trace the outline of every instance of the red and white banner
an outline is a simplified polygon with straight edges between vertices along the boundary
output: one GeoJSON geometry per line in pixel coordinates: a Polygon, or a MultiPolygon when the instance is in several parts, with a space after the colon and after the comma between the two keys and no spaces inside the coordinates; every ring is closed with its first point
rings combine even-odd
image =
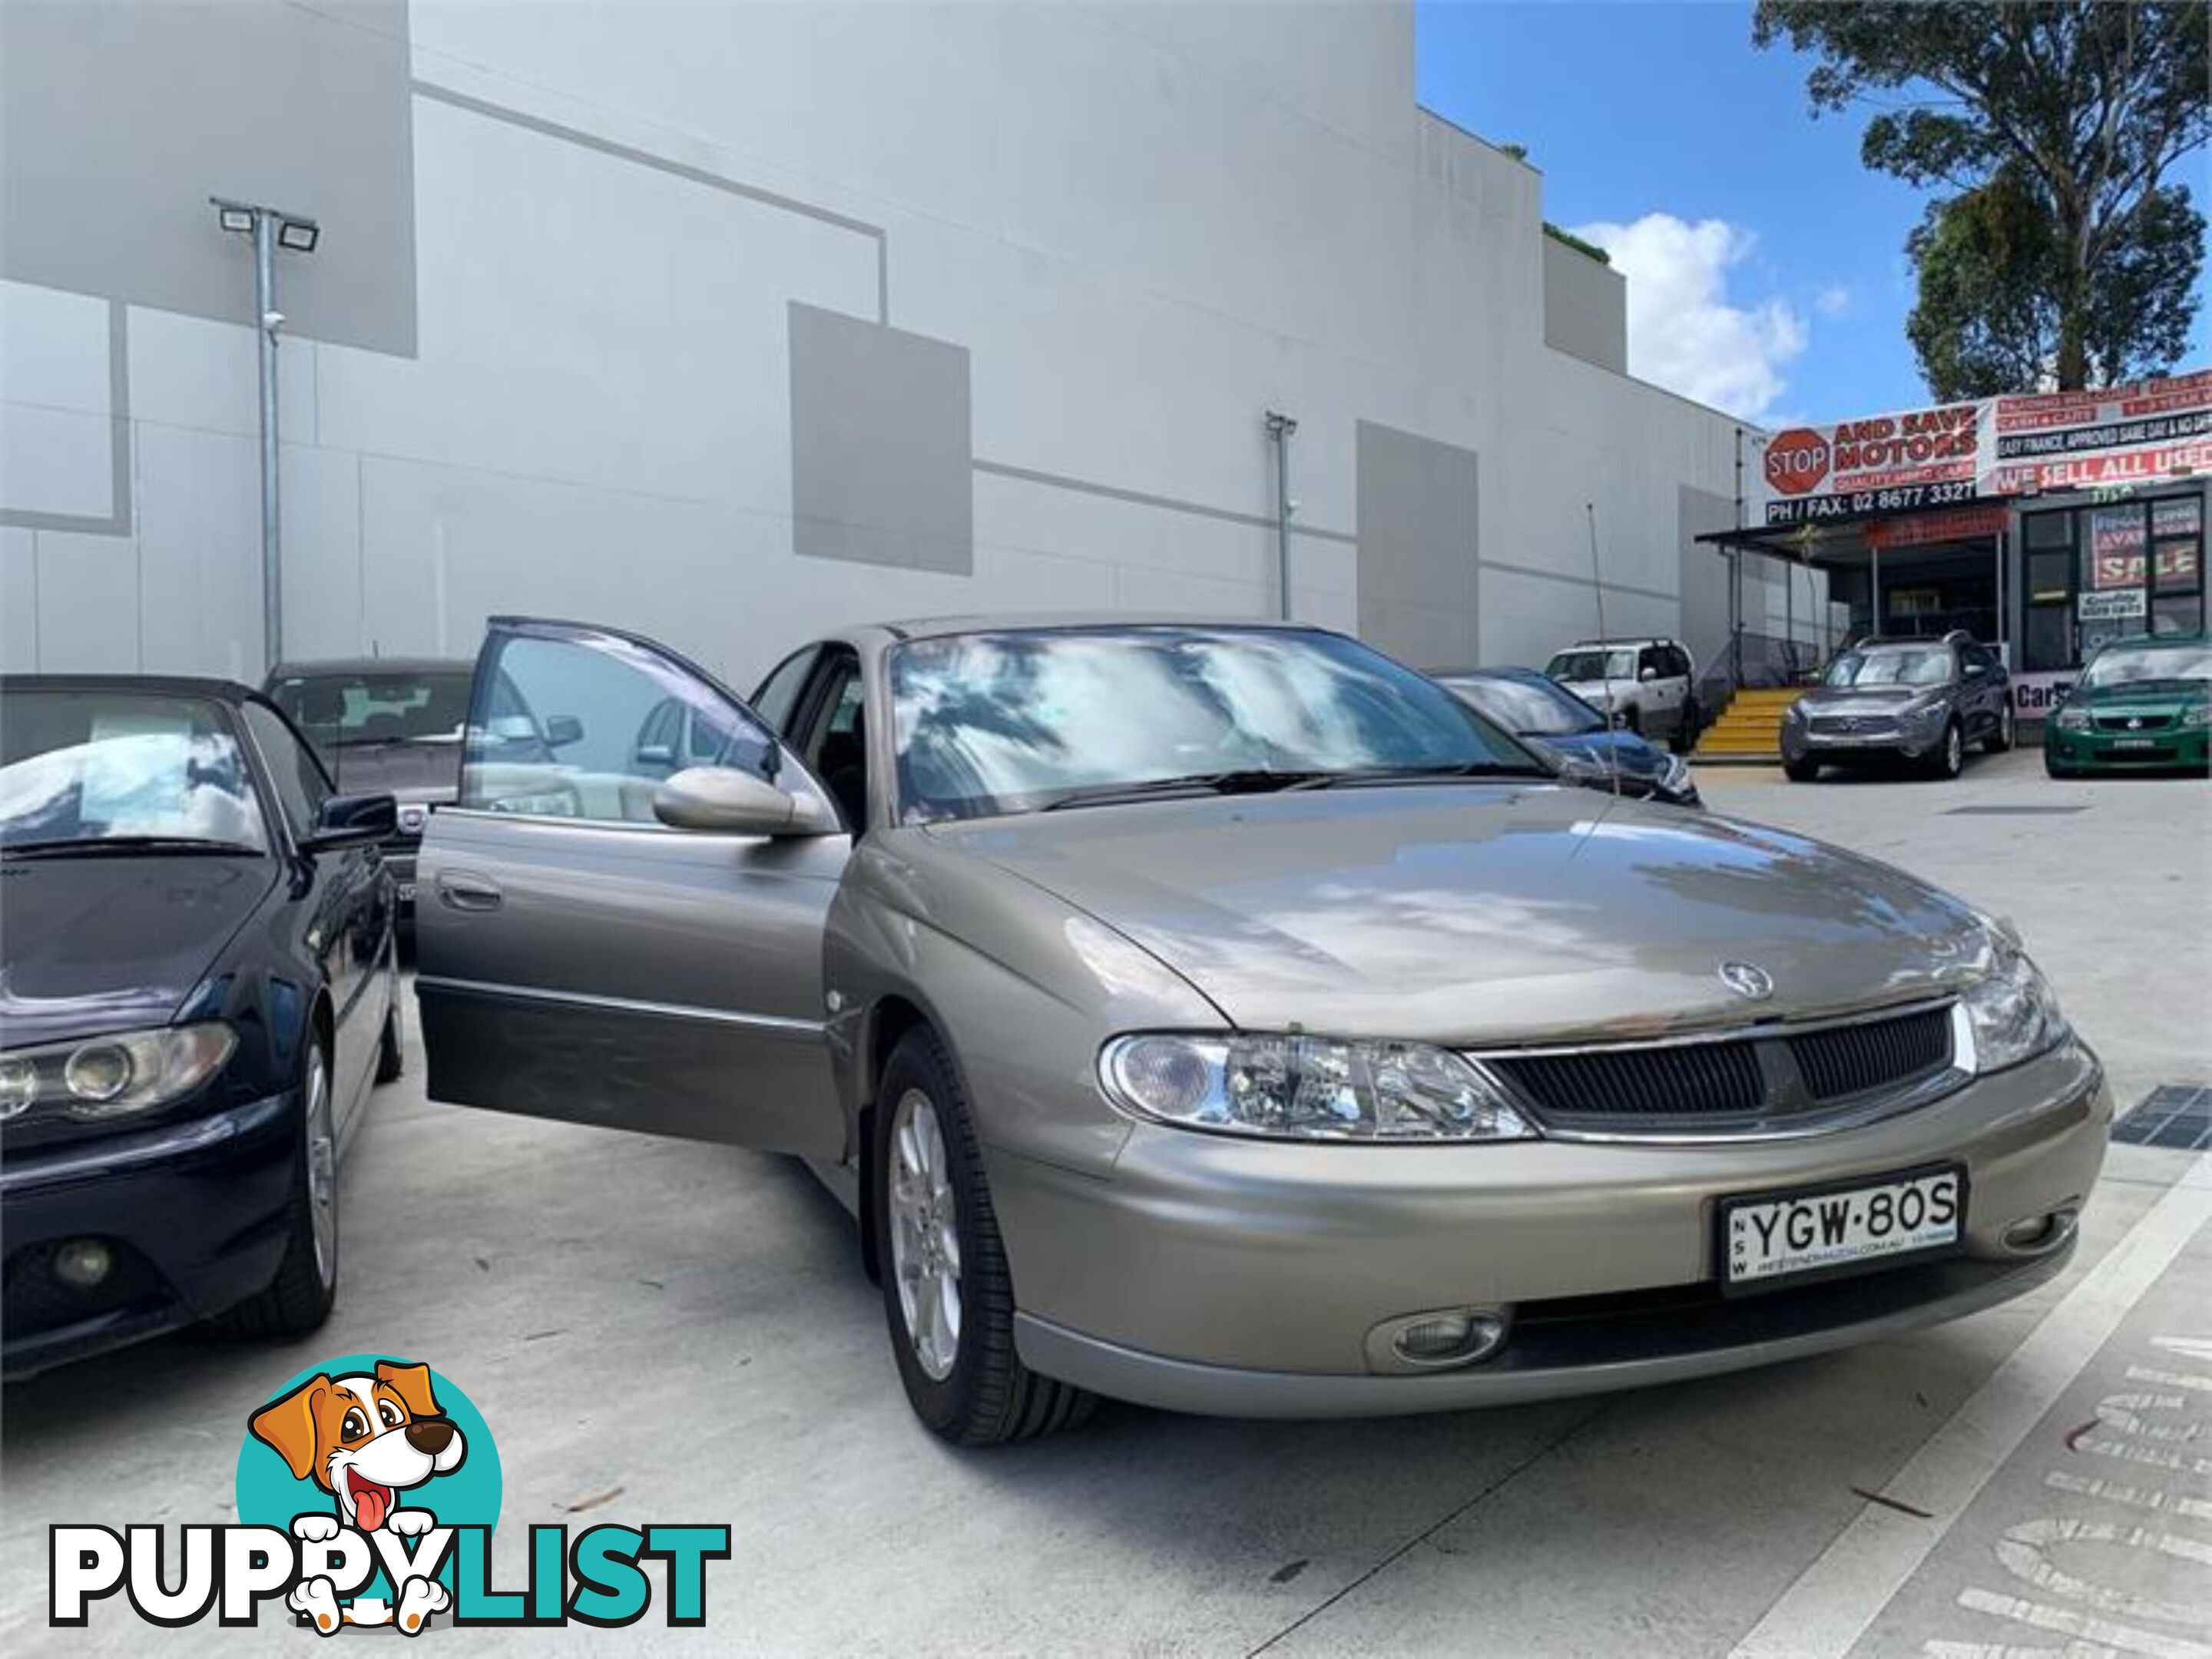
{"type": "Polygon", "coordinates": [[[2181,473],[2212,471],[2212,369],[2098,391],[1986,399],[1783,431],[1769,442],[1765,459],[1765,524],[1778,526],[1916,511],[2029,492],[2097,489],[2144,483],[2181,473]]]}
{"type": "Polygon", "coordinates": [[[2176,378],[2099,391],[1996,399],[1990,453],[1984,467],[1980,494],[2003,495],[2036,490],[2094,489],[2151,482],[2183,469],[2201,471],[2212,466],[2212,369],[2176,378]]]}

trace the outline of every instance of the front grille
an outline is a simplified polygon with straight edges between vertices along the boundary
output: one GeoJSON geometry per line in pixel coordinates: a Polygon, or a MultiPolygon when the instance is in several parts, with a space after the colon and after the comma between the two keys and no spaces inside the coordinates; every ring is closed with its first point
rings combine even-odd
{"type": "Polygon", "coordinates": [[[2107,732],[2150,731],[2162,730],[2172,725],[2172,714],[2100,714],[2094,717],[2096,729],[2107,732]]]}
{"type": "Polygon", "coordinates": [[[1895,734],[1898,728],[1895,720],[1883,716],[1814,716],[1809,722],[1809,728],[1813,732],[1826,735],[1887,736],[1895,734]]]}
{"type": "Polygon", "coordinates": [[[1917,1079],[1948,1065],[1951,1049],[1950,1017],[1948,1009],[1935,1009],[1887,1019],[1832,1028],[1788,1038],[1790,1050],[1813,1100],[1823,1103],[1917,1079]]]}
{"type": "Polygon", "coordinates": [[[1656,1048],[1626,1048],[1573,1054],[1500,1057],[1490,1062],[1548,1116],[1607,1118],[1749,1114],[1760,1110],[1766,1091],[1753,1043],[1747,1041],[1726,1041],[1656,1048]]]}
{"type": "Polygon", "coordinates": [[[1662,1133],[1694,1130],[1721,1133],[1755,1132],[1881,1092],[1908,1091],[1943,1073],[1952,1059],[1950,1011],[1946,1006],[1793,1033],[1780,1028],[1702,1041],[1651,1046],[1625,1045],[1568,1052],[1491,1052],[1479,1057],[1545,1125],[1567,1131],[1662,1133]]]}

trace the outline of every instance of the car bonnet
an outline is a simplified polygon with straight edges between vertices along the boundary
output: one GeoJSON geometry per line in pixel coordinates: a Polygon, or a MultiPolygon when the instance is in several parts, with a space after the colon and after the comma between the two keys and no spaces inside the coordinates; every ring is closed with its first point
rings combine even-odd
{"type": "Polygon", "coordinates": [[[1800,836],[1722,818],[1683,816],[1579,787],[1432,784],[1151,802],[934,826],[931,836],[1023,877],[1133,939],[1193,983],[1238,1025],[1462,1042],[1617,1036],[1721,1026],[1771,1016],[1815,1016],[1915,1000],[1954,989],[1985,969],[1989,939],[1970,909],[1899,871],[1800,836]],[[1721,964],[1739,960],[1763,969],[1775,986],[1771,1000],[1748,1002],[1723,983],[1721,964]]]}

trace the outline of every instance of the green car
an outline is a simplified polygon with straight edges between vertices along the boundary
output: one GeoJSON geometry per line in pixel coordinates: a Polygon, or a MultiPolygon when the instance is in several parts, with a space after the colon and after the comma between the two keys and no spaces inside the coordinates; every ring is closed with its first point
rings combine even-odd
{"type": "Polygon", "coordinates": [[[2121,771],[2183,769],[2203,773],[2208,771],[2208,729],[2212,727],[2212,644],[2202,636],[2118,641],[2095,654],[2044,730],[2045,769],[2053,778],[2121,771]]]}

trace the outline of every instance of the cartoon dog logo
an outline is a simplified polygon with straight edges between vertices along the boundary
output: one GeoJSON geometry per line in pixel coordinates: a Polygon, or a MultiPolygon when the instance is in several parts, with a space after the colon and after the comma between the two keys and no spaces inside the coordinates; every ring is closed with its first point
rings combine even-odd
{"type": "MultiPolygon", "coordinates": [[[[309,1478],[334,1497],[335,1514],[300,1514],[292,1523],[295,1535],[316,1542],[334,1538],[343,1526],[369,1534],[382,1528],[400,1537],[418,1537],[436,1525],[436,1516],[425,1506],[399,1507],[400,1495],[460,1467],[467,1449],[463,1434],[437,1407],[428,1366],[378,1362],[373,1373],[313,1376],[256,1413],[250,1420],[251,1433],[281,1455],[296,1480],[309,1478]]],[[[396,1620],[404,1631],[413,1634],[428,1614],[449,1605],[449,1592],[433,1577],[412,1577],[398,1588],[396,1620]]],[[[342,1616],[330,1578],[304,1580],[291,1595],[291,1605],[327,1633],[337,1629],[342,1616]]],[[[357,1601],[343,1610],[345,1623],[392,1623],[394,1615],[377,1602],[357,1601]]]]}

